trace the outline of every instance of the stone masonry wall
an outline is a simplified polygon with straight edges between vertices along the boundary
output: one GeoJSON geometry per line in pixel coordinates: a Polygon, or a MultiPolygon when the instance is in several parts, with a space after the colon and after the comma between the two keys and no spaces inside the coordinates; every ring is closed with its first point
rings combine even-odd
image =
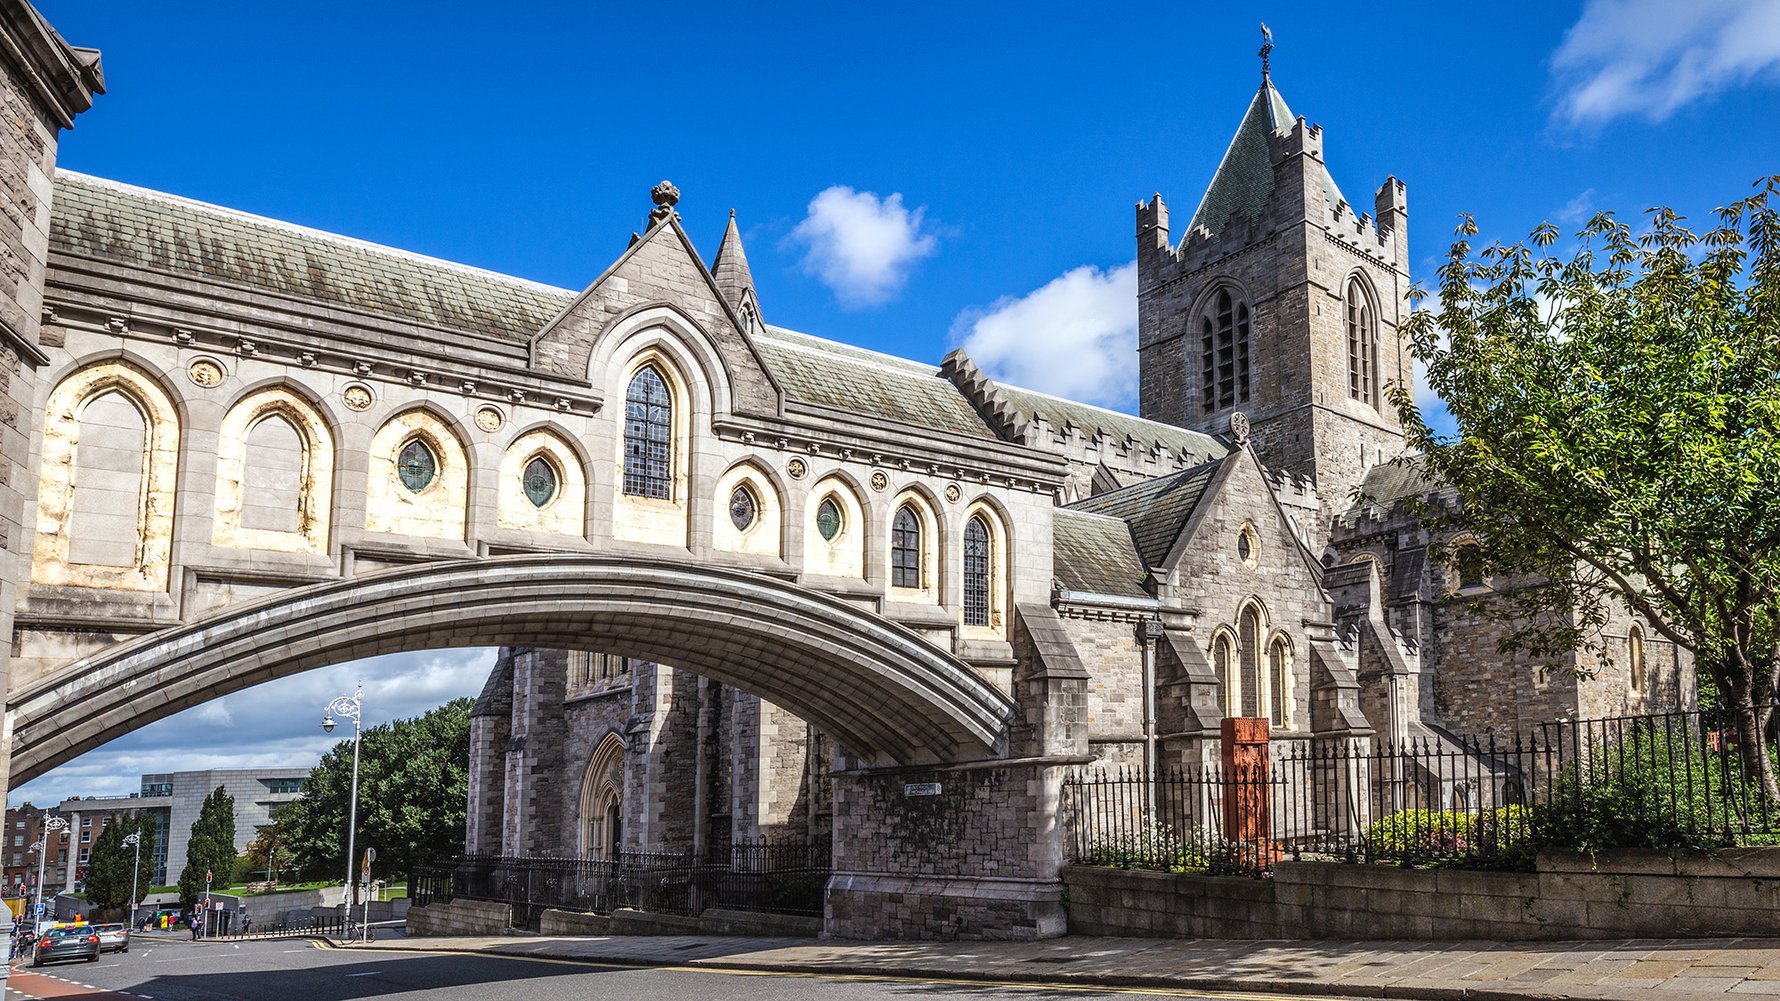
{"type": "Polygon", "coordinates": [[[1714,857],[1669,858],[1655,853],[1608,853],[1594,860],[1571,854],[1541,854],[1535,874],[1308,862],[1279,862],[1271,880],[1074,866],[1065,869],[1071,934],[1208,938],[1351,938],[1545,940],[1649,937],[1768,936],[1780,934],[1780,848],[1729,849],[1714,857]]]}
{"type": "Polygon", "coordinates": [[[1143,727],[1142,660],[1137,636],[1138,624],[1134,616],[1111,614],[1093,618],[1085,614],[1064,616],[1061,620],[1090,678],[1087,684],[1085,718],[1090,749],[1104,765],[1141,765],[1143,758],[1143,727]]]}

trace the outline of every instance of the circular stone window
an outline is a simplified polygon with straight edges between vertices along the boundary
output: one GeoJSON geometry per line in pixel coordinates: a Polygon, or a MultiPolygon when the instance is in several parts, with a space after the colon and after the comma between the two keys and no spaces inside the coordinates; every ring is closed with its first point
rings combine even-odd
{"type": "Polygon", "coordinates": [[[1239,534],[1237,542],[1237,553],[1241,561],[1251,569],[1258,565],[1258,556],[1259,540],[1257,534],[1251,525],[1244,525],[1239,534]]]}
{"type": "Polygon", "coordinates": [[[827,497],[820,503],[816,516],[816,527],[823,538],[831,543],[840,535],[843,525],[842,512],[833,497],[827,497]]]}
{"type": "Polygon", "coordinates": [[[729,500],[729,514],[733,525],[739,531],[745,531],[754,525],[758,517],[758,502],[752,490],[745,485],[738,485],[734,490],[729,500]]]}
{"type": "Polygon", "coordinates": [[[397,472],[404,486],[412,492],[418,493],[424,490],[434,482],[438,473],[438,460],[432,449],[421,438],[413,438],[403,447],[397,460],[397,472]]]}
{"type": "Polygon", "coordinates": [[[525,495],[536,507],[541,508],[548,504],[557,494],[559,482],[557,473],[553,465],[542,456],[534,456],[525,466],[522,476],[522,484],[525,495]]]}

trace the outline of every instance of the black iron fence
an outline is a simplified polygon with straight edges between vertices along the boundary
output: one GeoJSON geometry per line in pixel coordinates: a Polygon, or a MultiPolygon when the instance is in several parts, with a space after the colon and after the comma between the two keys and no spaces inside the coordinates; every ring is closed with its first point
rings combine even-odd
{"type": "Polygon", "coordinates": [[[689,853],[626,852],[610,858],[477,855],[415,867],[409,887],[414,906],[458,898],[506,902],[513,907],[516,925],[535,928],[544,909],[557,908],[607,914],[622,908],[665,914],[696,916],[711,908],[766,913],[820,916],[831,864],[828,844],[736,843],[727,857],[699,857],[689,853]]]}
{"type": "Polygon", "coordinates": [[[1152,780],[1139,769],[1088,770],[1066,782],[1074,858],[1081,863],[1261,875],[1278,859],[1462,864],[1477,867],[1528,868],[1539,847],[1679,849],[1780,841],[1780,808],[1746,772],[1744,734],[1730,717],[1691,712],[1548,723],[1510,738],[1463,739],[1435,731],[1399,744],[1341,740],[1279,742],[1266,764],[1162,769],[1152,780]]]}

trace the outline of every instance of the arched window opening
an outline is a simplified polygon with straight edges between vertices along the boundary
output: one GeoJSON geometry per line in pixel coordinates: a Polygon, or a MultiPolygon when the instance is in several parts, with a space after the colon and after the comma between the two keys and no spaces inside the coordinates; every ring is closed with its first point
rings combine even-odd
{"type": "Polygon", "coordinates": [[[1201,319],[1201,350],[1202,410],[1208,412],[1249,402],[1250,396],[1250,320],[1248,306],[1231,295],[1229,288],[1219,290],[1211,306],[1201,319]]]}
{"type": "Polygon", "coordinates": [[[624,441],[624,491],[626,495],[665,500],[672,498],[672,400],[662,373],[653,365],[645,365],[632,379],[627,390],[624,441]]]}
{"type": "Polygon", "coordinates": [[[825,541],[834,542],[841,534],[844,524],[841,508],[833,496],[823,498],[816,515],[816,525],[819,533],[825,541]]]}
{"type": "Polygon", "coordinates": [[[1244,609],[1240,618],[1240,653],[1242,664],[1242,675],[1240,685],[1240,697],[1241,715],[1245,717],[1259,716],[1259,698],[1261,690],[1262,653],[1261,638],[1262,631],[1259,610],[1251,604],[1244,609]]]}
{"type": "Polygon", "coordinates": [[[745,484],[738,484],[732,492],[728,506],[731,522],[738,531],[746,531],[755,524],[759,516],[759,502],[751,488],[745,484]]]}
{"type": "Polygon", "coordinates": [[[1288,721],[1288,676],[1290,665],[1288,644],[1284,637],[1275,639],[1270,648],[1269,655],[1270,697],[1269,718],[1272,726],[1284,728],[1288,721]]]}
{"type": "Polygon", "coordinates": [[[1376,325],[1372,307],[1361,282],[1356,278],[1347,282],[1345,310],[1348,339],[1348,357],[1350,396],[1368,403],[1375,402],[1376,325]]]}
{"type": "Polygon", "coordinates": [[[148,426],[143,412],[126,394],[113,390],[90,400],[80,412],[68,532],[69,537],[68,558],[69,563],[119,567],[137,566],[142,538],[142,488],[147,456],[148,426]]]}
{"type": "Polygon", "coordinates": [[[281,414],[269,414],[250,427],[245,441],[241,503],[241,526],[245,528],[294,533],[302,530],[302,509],[305,454],[305,441],[295,426],[281,414]]]}
{"type": "Polygon", "coordinates": [[[1230,638],[1227,633],[1219,633],[1213,644],[1213,665],[1226,715],[1233,715],[1234,698],[1233,685],[1234,679],[1232,670],[1234,654],[1230,638]]]}
{"type": "Polygon", "coordinates": [[[919,589],[922,585],[921,560],[922,554],[921,525],[918,517],[910,506],[904,505],[897,512],[893,521],[891,553],[892,559],[892,587],[919,589]]]}
{"type": "Polygon", "coordinates": [[[420,437],[410,438],[398,455],[397,470],[402,483],[411,492],[420,493],[436,480],[438,473],[438,459],[432,448],[420,437]]]}
{"type": "Polygon", "coordinates": [[[536,507],[543,508],[557,496],[560,481],[556,470],[552,463],[541,455],[529,459],[522,473],[522,486],[527,499],[536,507]]]}
{"type": "Polygon", "coordinates": [[[1459,589],[1463,590],[1484,587],[1486,583],[1484,560],[1481,548],[1474,544],[1465,544],[1458,547],[1454,557],[1454,567],[1458,582],[1459,589]]]}
{"type": "Polygon", "coordinates": [[[1648,679],[1645,644],[1643,632],[1639,625],[1634,624],[1629,631],[1627,639],[1628,645],[1628,663],[1631,689],[1635,694],[1644,695],[1648,690],[1648,679]]]}
{"type": "Polygon", "coordinates": [[[982,516],[973,516],[967,523],[964,534],[964,624],[968,626],[987,626],[990,622],[991,555],[990,534],[982,516]]]}

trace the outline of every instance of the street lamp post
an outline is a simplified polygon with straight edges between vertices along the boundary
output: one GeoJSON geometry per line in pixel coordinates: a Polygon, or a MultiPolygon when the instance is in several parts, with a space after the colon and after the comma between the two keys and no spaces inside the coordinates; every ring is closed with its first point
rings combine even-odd
{"type": "Polygon", "coordinates": [[[328,706],[321,725],[325,732],[331,733],[335,725],[335,715],[349,718],[354,722],[353,764],[349,805],[348,840],[346,860],[346,878],[343,890],[343,932],[349,923],[356,896],[354,865],[356,857],[356,813],[358,789],[360,740],[362,732],[362,681],[356,685],[353,695],[335,698],[328,706]]]}
{"type": "Polygon", "coordinates": [[[139,830],[125,837],[122,844],[134,846],[135,851],[132,875],[132,885],[131,906],[129,916],[129,924],[134,927],[137,918],[138,902],[138,883],[140,867],[141,834],[139,830]]]}
{"type": "Polygon", "coordinates": [[[40,920],[43,909],[43,889],[46,876],[45,869],[51,834],[66,827],[68,821],[62,817],[45,816],[42,826],[42,838],[37,844],[39,859],[39,866],[36,907],[33,914],[33,931],[37,927],[36,922],[40,920]]]}

